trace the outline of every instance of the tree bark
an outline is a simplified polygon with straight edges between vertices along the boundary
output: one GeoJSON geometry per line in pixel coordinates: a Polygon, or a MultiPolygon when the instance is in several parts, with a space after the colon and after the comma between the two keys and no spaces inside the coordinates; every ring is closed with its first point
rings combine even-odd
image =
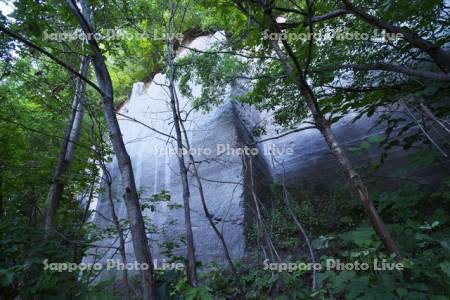
{"type": "MultiPolygon", "coordinates": [[[[396,255],[400,260],[401,256],[399,250],[372,202],[369,197],[368,191],[360,177],[360,175],[356,172],[338,141],[328,121],[323,115],[320,110],[316,99],[311,89],[305,80],[295,75],[294,71],[290,68],[286,57],[280,54],[279,57],[285,66],[285,69],[289,75],[295,77],[297,86],[303,97],[308,107],[311,112],[316,125],[322,135],[341,169],[342,169],[348,180],[354,192],[359,199],[368,215],[373,227],[388,250],[396,255]]],[[[276,53],[280,53],[281,49],[280,50],[276,53]]]]}
{"type": "MultiPolygon", "coordinates": [[[[65,184],[65,177],[68,173],[70,165],[72,160],[75,147],[80,137],[84,112],[84,96],[86,83],[77,77],[75,87],[75,93],[72,105],[72,111],[61,147],[59,158],[55,170],[50,188],[46,199],[44,219],[44,228],[47,236],[50,234],[54,226],[54,221],[59,204],[63,195],[65,184]]],[[[83,57],[80,68],[80,74],[86,77],[89,63],[89,57],[83,57]]]]}
{"type": "MultiPolygon", "coordinates": [[[[338,164],[343,171],[354,192],[362,204],[371,222],[374,229],[382,241],[388,251],[394,253],[397,259],[401,259],[400,251],[391,236],[369,196],[368,191],[361,178],[353,167],[331,128],[330,124],[321,111],[319,105],[315,96],[305,77],[301,67],[293,51],[287,41],[281,40],[287,52],[287,55],[282,51],[277,41],[271,39],[271,45],[282,63],[285,70],[288,75],[295,80],[296,85],[312,115],[317,128],[319,129],[338,164]]],[[[280,32],[278,25],[270,9],[266,8],[262,2],[261,6],[266,14],[268,23],[276,33],[280,32]]]]}
{"type": "MultiPolygon", "coordinates": [[[[198,185],[198,189],[203,211],[209,223],[222,245],[224,252],[225,257],[235,278],[239,289],[241,299],[245,294],[242,288],[242,284],[240,281],[240,277],[234,265],[226,243],[225,239],[214,222],[213,217],[209,211],[207,204],[202,182],[200,178],[196,164],[193,156],[190,151],[191,150],[189,141],[186,130],[184,126],[183,122],[180,122],[181,127],[184,138],[185,138],[186,148],[189,154],[189,162],[192,166],[193,170],[193,174],[196,179],[198,185]]],[[[177,109],[179,115],[179,103],[175,94],[177,109]]]]}
{"type": "MultiPolygon", "coordinates": [[[[110,174],[108,170],[103,161],[100,162],[104,175],[104,181],[107,186],[107,194],[111,210],[111,215],[113,223],[116,228],[117,233],[119,238],[119,250],[121,257],[122,262],[125,266],[127,264],[127,260],[125,248],[125,240],[123,230],[120,224],[120,222],[115,211],[115,207],[113,199],[112,190],[112,179],[110,174]]],[[[125,286],[125,291],[124,296],[125,300],[130,300],[130,287],[128,277],[128,272],[126,268],[123,271],[123,282],[125,286]]]]}
{"type": "MultiPolygon", "coordinates": [[[[111,143],[118,162],[125,202],[129,219],[134,250],[137,262],[142,266],[148,266],[147,270],[140,269],[141,281],[143,292],[143,300],[156,299],[157,295],[154,277],[154,268],[150,249],[147,238],[142,214],[137,193],[131,160],[127,152],[116,116],[114,109],[113,96],[113,89],[111,79],[103,56],[96,40],[92,37],[93,30],[90,21],[85,18],[79,10],[74,0],[66,0],[71,10],[75,15],[84,33],[89,37],[88,42],[93,52],[93,64],[99,86],[102,92],[102,105],[109,132],[111,143]]],[[[84,0],[79,1],[84,3],[84,0]]]]}
{"type": "Polygon", "coordinates": [[[172,35],[173,27],[174,9],[172,0],[169,3],[170,7],[169,36],[167,43],[168,47],[168,53],[167,57],[169,70],[169,81],[170,103],[172,111],[176,135],[177,149],[177,155],[183,191],[183,203],[185,222],[187,249],[187,256],[188,262],[187,275],[188,283],[192,286],[197,286],[195,249],[190,212],[190,192],[188,178],[188,174],[183,153],[182,135],[180,127],[180,120],[176,105],[174,79],[175,72],[173,43],[170,39],[172,35]]]}
{"type": "Polygon", "coordinates": [[[0,217],[4,216],[3,215],[4,210],[3,195],[3,173],[4,164],[2,160],[0,160],[0,217]]]}

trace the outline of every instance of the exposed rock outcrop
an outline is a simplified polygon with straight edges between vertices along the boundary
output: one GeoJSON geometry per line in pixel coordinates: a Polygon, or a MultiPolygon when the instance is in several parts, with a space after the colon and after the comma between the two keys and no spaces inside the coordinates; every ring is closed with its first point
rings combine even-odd
{"type": "MultiPolygon", "coordinates": [[[[181,117],[185,119],[185,125],[195,160],[202,180],[208,207],[224,236],[232,256],[238,258],[244,255],[246,248],[245,228],[248,222],[253,222],[256,201],[265,201],[271,183],[284,178],[289,186],[297,187],[304,186],[318,188],[344,182],[344,178],[318,130],[307,130],[259,143],[255,146],[255,140],[250,129],[264,118],[270,118],[270,114],[263,115],[251,107],[238,104],[231,101],[233,95],[245,92],[241,84],[230,87],[228,100],[222,105],[206,113],[192,109],[189,100],[179,95],[181,117]],[[242,155],[245,147],[258,147],[258,153],[242,155]]],[[[129,100],[119,110],[119,121],[128,152],[132,160],[136,181],[142,202],[163,190],[169,191],[172,198],[170,202],[154,203],[154,210],[146,209],[145,214],[154,230],[150,235],[154,258],[166,257],[168,249],[175,255],[184,256],[183,240],[184,228],[183,214],[181,209],[172,208],[173,204],[182,204],[182,194],[172,129],[172,117],[166,85],[168,79],[162,74],[156,74],[150,83],[135,83],[129,100]],[[179,248],[171,248],[175,244],[180,244],[179,248]]],[[[197,258],[205,262],[215,261],[224,262],[223,250],[218,239],[210,227],[202,209],[196,184],[191,172],[191,214],[197,258]]],[[[364,118],[355,123],[350,122],[350,115],[333,126],[338,138],[346,148],[359,144],[369,136],[381,133],[385,128],[370,131],[374,124],[370,119],[364,118]]],[[[113,180],[113,191],[117,215],[121,218],[126,218],[126,210],[118,189],[120,179],[116,159],[108,166],[113,180]]],[[[110,226],[111,209],[105,193],[98,198],[95,221],[101,227],[110,226]]],[[[216,34],[194,38],[187,47],[202,50],[208,49],[220,36],[216,34]]],[[[349,156],[358,167],[370,159],[378,160],[380,149],[359,154],[355,153],[349,156]]],[[[404,163],[404,151],[394,151],[393,160],[394,164],[404,163]]],[[[258,138],[262,140],[277,136],[274,126],[269,125],[266,135],[258,138]]],[[[127,243],[126,249],[130,262],[135,261],[131,243],[127,243]]],[[[115,249],[108,249],[102,259],[107,259],[117,255],[115,249]]],[[[105,239],[103,245],[117,245],[117,239],[105,239]]],[[[193,95],[199,95],[200,86],[192,86],[193,95]]],[[[380,172],[389,175],[389,167],[380,172]]],[[[178,56],[187,52],[181,49],[178,56]]]]}

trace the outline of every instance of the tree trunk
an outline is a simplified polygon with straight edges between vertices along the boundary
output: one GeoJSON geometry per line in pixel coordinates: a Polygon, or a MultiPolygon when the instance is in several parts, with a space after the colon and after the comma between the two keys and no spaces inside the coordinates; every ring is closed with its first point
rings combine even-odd
{"type": "Polygon", "coordinates": [[[187,249],[187,256],[188,262],[187,275],[188,283],[192,286],[197,286],[195,248],[191,222],[190,207],[190,194],[188,178],[188,174],[183,153],[182,135],[180,127],[180,120],[176,105],[174,79],[175,72],[174,59],[174,54],[173,45],[171,39],[173,28],[174,9],[172,0],[169,3],[170,7],[169,36],[167,43],[168,47],[168,55],[167,55],[169,71],[169,83],[170,101],[173,117],[176,135],[177,149],[177,154],[180,173],[183,191],[183,203],[185,222],[187,249]]]}
{"type": "MultiPolygon", "coordinates": [[[[296,85],[312,115],[317,128],[319,129],[338,164],[346,176],[354,192],[362,204],[371,222],[374,229],[389,252],[395,253],[397,259],[402,259],[399,250],[369,197],[368,191],[360,177],[351,164],[346,154],[338,142],[329,122],[325,117],[320,110],[319,105],[311,88],[304,77],[303,72],[295,55],[288,43],[284,39],[282,42],[288,54],[288,56],[282,51],[276,40],[270,40],[272,48],[276,53],[282,63],[287,74],[295,80],[296,85]],[[292,66],[289,59],[289,58],[292,60],[292,66]]],[[[264,10],[268,18],[268,22],[272,25],[276,32],[280,32],[278,25],[270,10],[264,10]]]]}
{"type": "MultiPolygon", "coordinates": [[[[69,120],[64,139],[62,143],[59,158],[55,170],[52,181],[45,203],[44,228],[47,235],[51,234],[54,224],[55,215],[62,197],[65,185],[65,177],[68,173],[70,165],[72,160],[75,147],[80,137],[84,112],[84,96],[86,83],[77,77],[75,87],[75,93],[72,105],[72,112],[69,120]]],[[[80,74],[86,77],[88,69],[89,61],[89,57],[83,57],[80,68],[80,74]]]]}
{"type": "MultiPolygon", "coordinates": [[[[399,250],[369,197],[368,191],[360,177],[351,164],[345,152],[337,140],[335,135],[328,121],[323,115],[320,110],[316,99],[312,91],[306,81],[302,80],[299,76],[295,76],[297,85],[308,107],[312,114],[317,127],[323,136],[338,164],[346,176],[353,190],[363,205],[365,210],[368,215],[373,227],[388,250],[396,255],[400,260],[401,256],[399,250]]],[[[294,75],[291,69],[285,67],[290,76],[294,75]]],[[[286,66],[287,60],[286,62],[284,57],[278,56],[286,66]]]]}
{"type": "MultiPolygon", "coordinates": [[[[233,263],[225,240],[222,234],[214,222],[211,213],[210,213],[206,203],[206,199],[203,187],[194,158],[190,152],[191,149],[186,130],[182,121],[180,123],[186,144],[186,148],[189,154],[189,161],[192,166],[193,170],[193,174],[196,179],[197,184],[203,211],[209,223],[222,245],[224,252],[225,257],[236,280],[241,295],[239,296],[243,297],[244,293],[241,284],[239,275],[233,263]]],[[[179,115],[179,104],[177,99],[177,110],[179,115]]]]}
{"type": "MultiPolygon", "coordinates": [[[[115,211],[115,207],[113,199],[112,190],[112,179],[110,174],[104,163],[105,162],[100,162],[104,175],[104,180],[107,186],[107,194],[110,205],[111,211],[111,215],[113,223],[116,228],[117,233],[119,238],[119,250],[121,257],[122,262],[125,266],[127,264],[127,260],[125,248],[125,240],[122,228],[119,220],[115,211]]],[[[130,287],[128,277],[128,272],[126,268],[123,271],[123,282],[125,286],[125,291],[124,295],[125,300],[130,300],[130,287]]]]}
{"type": "Polygon", "coordinates": [[[397,259],[401,259],[400,251],[391,236],[373,203],[369,197],[368,191],[359,174],[355,170],[351,164],[346,154],[338,142],[335,135],[330,126],[328,121],[321,115],[313,117],[318,127],[339,165],[344,172],[350,184],[363,206],[368,215],[373,227],[389,252],[396,254],[397,259]]]}
{"type": "MultiPolygon", "coordinates": [[[[111,143],[118,162],[122,183],[123,192],[131,229],[132,241],[137,262],[142,266],[148,267],[147,271],[140,268],[141,281],[143,290],[143,300],[156,299],[157,295],[156,284],[153,277],[154,269],[151,253],[148,242],[145,229],[144,222],[139,202],[131,161],[124,144],[121,131],[115,113],[113,99],[113,89],[111,79],[99,46],[93,37],[87,40],[93,52],[93,64],[98,82],[101,92],[103,109],[109,132],[111,143]]],[[[93,30],[90,21],[85,18],[79,10],[74,0],[66,0],[70,8],[75,15],[84,33],[88,36],[92,37],[93,30]]],[[[81,0],[82,4],[85,0],[81,0]]]]}
{"type": "Polygon", "coordinates": [[[3,173],[4,164],[2,160],[0,160],[0,217],[4,216],[3,215],[4,210],[3,195],[3,176],[2,171],[3,173]]]}

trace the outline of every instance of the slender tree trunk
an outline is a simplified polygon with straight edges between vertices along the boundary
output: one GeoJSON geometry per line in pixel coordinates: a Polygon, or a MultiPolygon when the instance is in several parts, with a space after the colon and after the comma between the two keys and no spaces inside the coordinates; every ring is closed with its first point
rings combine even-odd
{"type": "Polygon", "coordinates": [[[401,259],[401,255],[399,250],[370,198],[368,191],[359,174],[355,170],[351,164],[346,154],[338,142],[335,135],[330,126],[328,121],[322,116],[316,116],[315,121],[318,125],[319,130],[320,130],[339,165],[344,172],[353,189],[360,201],[363,205],[375,230],[384,244],[388,251],[394,253],[398,259],[401,259]]]}
{"type": "MultiPolygon", "coordinates": [[[[44,226],[47,235],[51,234],[54,224],[55,215],[62,197],[65,185],[65,177],[68,173],[70,165],[72,160],[75,147],[80,137],[84,112],[84,96],[86,83],[77,77],[75,87],[75,93],[72,105],[72,111],[69,120],[64,139],[62,143],[59,158],[55,170],[50,188],[47,196],[45,205],[44,226]]],[[[86,77],[89,63],[89,58],[83,56],[80,69],[80,74],[86,77]]]]}
{"type": "Polygon", "coordinates": [[[445,72],[450,72],[450,54],[443,49],[436,45],[422,38],[414,33],[407,30],[402,27],[396,26],[377,17],[367,13],[361,9],[353,5],[352,1],[345,0],[341,0],[344,4],[346,9],[366,22],[374,26],[385,30],[392,33],[399,33],[403,35],[403,38],[411,44],[429,55],[441,69],[445,72]]]}
{"type": "Polygon", "coordinates": [[[286,67],[289,64],[285,57],[279,55],[279,57],[283,62],[286,70],[289,74],[289,76],[296,76],[296,83],[307,105],[313,116],[315,123],[325,140],[332,153],[341,169],[342,169],[356,195],[362,204],[368,215],[373,227],[389,252],[394,252],[399,260],[401,257],[399,250],[372,202],[369,197],[368,191],[360,176],[353,167],[344,151],[338,141],[331,127],[329,122],[323,115],[320,110],[316,99],[308,84],[296,75],[291,68],[286,67]]]}
{"type": "MultiPolygon", "coordinates": [[[[102,105],[107,125],[112,146],[117,159],[121,177],[124,197],[131,229],[132,241],[137,262],[142,266],[145,265],[148,269],[140,268],[141,282],[143,290],[143,300],[156,299],[157,296],[156,283],[154,279],[154,268],[151,253],[146,234],[143,217],[139,202],[131,160],[128,154],[123,140],[121,131],[115,113],[113,99],[113,89],[111,79],[102,54],[98,44],[94,37],[87,40],[93,52],[93,64],[100,89],[102,98],[102,105]]],[[[66,0],[70,8],[75,15],[84,33],[88,36],[92,37],[93,29],[90,21],[85,18],[79,10],[74,0],[66,0]]],[[[84,0],[80,0],[82,6],[86,6],[84,0]]]]}
{"type": "MultiPolygon", "coordinates": [[[[268,252],[270,256],[271,261],[275,261],[281,262],[281,259],[269,233],[266,227],[263,217],[262,210],[259,203],[263,206],[260,200],[257,196],[255,190],[254,178],[253,171],[253,161],[252,156],[249,156],[248,161],[248,167],[250,174],[250,188],[255,209],[254,213],[256,217],[257,223],[257,231],[258,239],[260,234],[259,229],[261,232],[262,237],[267,245],[268,252]]],[[[244,161],[247,162],[247,156],[244,156],[244,161]]],[[[264,245],[260,246],[262,247],[264,253],[264,245]]],[[[266,253],[263,254],[266,256],[266,253]]]]}
{"type": "Polygon", "coordinates": [[[190,194],[188,178],[188,171],[186,167],[183,152],[182,134],[180,127],[180,120],[176,105],[174,79],[175,72],[173,43],[172,43],[171,39],[173,31],[174,7],[172,0],[169,3],[170,7],[169,36],[167,44],[168,46],[168,53],[167,57],[169,69],[169,83],[170,101],[173,117],[176,135],[177,149],[177,154],[181,179],[183,191],[183,203],[185,222],[187,249],[187,257],[188,261],[187,276],[189,284],[193,286],[197,286],[196,263],[194,239],[192,229],[190,210],[190,194]]]}
{"type": "MultiPolygon", "coordinates": [[[[121,257],[122,262],[125,266],[127,264],[127,260],[125,248],[125,240],[122,228],[120,224],[119,220],[115,211],[115,207],[113,199],[112,190],[112,179],[110,174],[108,170],[104,164],[104,162],[100,162],[104,175],[104,180],[107,186],[107,194],[111,209],[111,215],[113,223],[116,228],[117,233],[119,238],[119,250],[121,257]]],[[[125,286],[125,291],[124,295],[126,300],[130,299],[130,287],[128,277],[128,272],[126,268],[123,271],[123,282],[125,286]]]]}
{"type": "MultiPolygon", "coordinates": [[[[395,253],[397,259],[401,259],[400,251],[391,236],[369,196],[368,191],[360,176],[352,166],[346,154],[337,140],[335,135],[331,128],[330,124],[320,110],[319,105],[311,88],[307,82],[301,67],[295,55],[287,41],[281,40],[287,52],[287,55],[282,51],[277,41],[271,40],[271,45],[282,63],[285,70],[288,75],[295,80],[296,85],[312,115],[316,125],[326,142],[337,162],[347,178],[354,192],[362,204],[371,222],[374,229],[389,252],[395,253]]],[[[265,9],[264,3],[260,3],[268,19],[266,19],[276,33],[280,32],[277,22],[270,9],[265,9]]]]}
{"type": "MultiPolygon", "coordinates": [[[[314,251],[309,238],[303,225],[297,217],[293,210],[292,209],[289,199],[289,194],[284,182],[284,174],[283,177],[283,181],[282,185],[283,191],[283,200],[286,206],[286,209],[296,225],[299,229],[301,233],[301,237],[303,237],[306,242],[311,260],[311,263],[315,264],[316,262],[314,251]]],[[[315,291],[317,287],[317,279],[316,272],[315,268],[313,268],[312,273],[312,291],[315,291]]]]}
{"type": "Polygon", "coordinates": [[[3,193],[3,172],[4,164],[2,160],[0,160],[0,217],[2,217],[4,210],[3,193]]]}
{"type": "MultiPolygon", "coordinates": [[[[95,196],[95,192],[97,184],[96,178],[97,176],[96,172],[97,168],[97,160],[93,160],[91,166],[91,172],[90,185],[88,189],[89,191],[87,194],[87,200],[84,196],[80,203],[84,208],[83,215],[81,216],[77,231],[75,235],[75,240],[82,240],[84,235],[83,228],[85,226],[88,219],[90,210],[89,209],[92,202],[95,196]]],[[[81,263],[85,250],[81,245],[76,245],[76,248],[74,252],[74,258],[76,259],[77,263],[81,263]]]]}
{"type": "MultiPolygon", "coordinates": [[[[224,252],[225,257],[235,278],[238,285],[239,290],[241,299],[245,294],[243,290],[239,275],[234,265],[226,243],[225,239],[220,231],[214,222],[211,213],[210,213],[206,203],[206,199],[203,187],[194,158],[190,151],[190,143],[188,138],[186,129],[184,126],[183,122],[180,122],[181,127],[189,157],[189,161],[192,166],[193,170],[193,174],[196,179],[197,184],[203,211],[209,223],[222,245],[224,252]]],[[[178,116],[180,112],[179,107],[179,103],[176,92],[175,96],[178,116]]]]}

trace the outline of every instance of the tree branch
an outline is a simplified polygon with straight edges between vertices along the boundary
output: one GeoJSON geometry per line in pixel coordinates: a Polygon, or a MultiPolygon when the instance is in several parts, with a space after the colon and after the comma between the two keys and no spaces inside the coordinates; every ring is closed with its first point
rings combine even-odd
{"type": "Polygon", "coordinates": [[[414,46],[418,48],[429,55],[435,62],[443,71],[450,72],[450,54],[445,51],[436,45],[422,38],[416,34],[408,30],[398,26],[396,26],[381,19],[377,17],[367,13],[361,9],[353,5],[353,3],[347,0],[341,0],[345,6],[346,10],[361,18],[366,22],[374,26],[384,29],[389,32],[394,33],[402,34],[404,39],[414,46]]]}
{"type": "MultiPolygon", "coordinates": [[[[344,15],[349,13],[349,11],[342,9],[340,9],[335,11],[321,15],[317,16],[312,16],[311,19],[311,23],[316,23],[324,21],[344,15]]],[[[291,23],[279,23],[280,29],[284,30],[285,29],[290,29],[295,28],[301,24],[306,25],[308,24],[308,21],[301,21],[303,22],[291,23]]]]}
{"type": "Polygon", "coordinates": [[[429,80],[446,81],[450,81],[450,74],[444,73],[439,73],[427,71],[423,71],[411,69],[400,65],[384,63],[376,63],[372,64],[345,64],[338,66],[322,68],[316,70],[315,72],[325,71],[330,70],[346,69],[363,70],[378,70],[387,71],[404,74],[410,76],[423,78],[429,80]]]}
{"type": "Polygon", "coordinates": [[[11,31],[5,27],[1,24],[0,25],[0,30],[5,33],[11,36],[15,39],[36,50],[47,56],[58,64],[62,66],[75,75],[84,81],[91,86],[102,95],[103,95],[103,93],[101,89],[94,83],[84,76],[67,64],[49,52],[33,43],[25,38],[11,31]]]}
{"type": "Polygon", "coordinates": [[[294,133],[306,130],[313,129],[317,129],[317,127],[315,126],[306,126],[308,127],[303,127],[291,130],[276,136],[272,137],[257,141],[252,144],[253,145],[272,140],[278,139],[291,134],[294,133]]]}

